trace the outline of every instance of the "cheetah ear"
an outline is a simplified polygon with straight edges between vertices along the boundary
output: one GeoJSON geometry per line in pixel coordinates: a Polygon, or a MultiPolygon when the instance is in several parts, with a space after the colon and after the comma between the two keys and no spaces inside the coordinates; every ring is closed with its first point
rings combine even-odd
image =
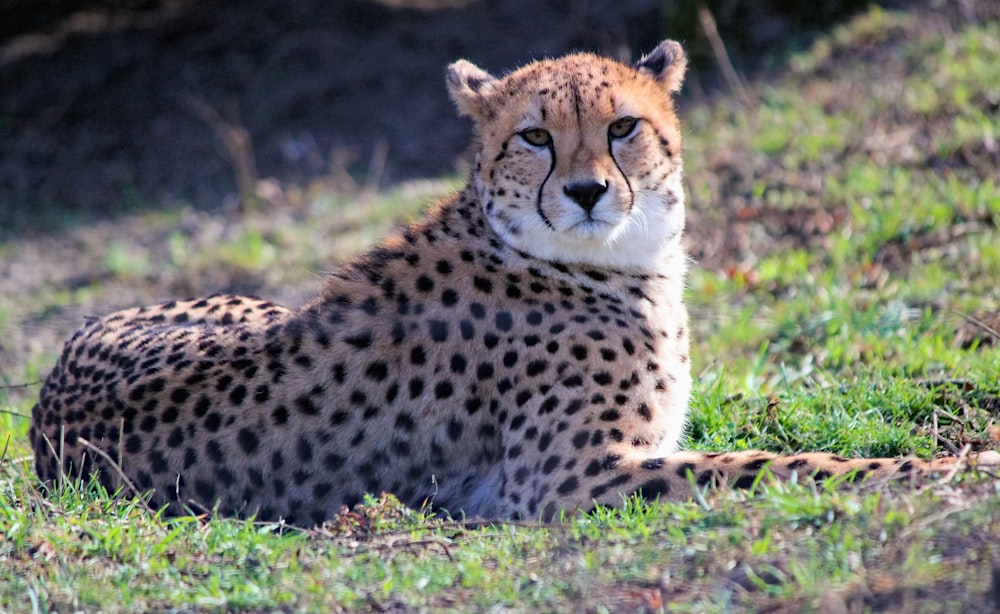
{"type": "Polygon", "coordinates": [[[447,69],[446,82],[449,93],[460,113],[478,120],[484,115],[487,107],[487,97],[492,91],[498,81],[495,77],[466,60],[460,60],[451,64],[447,69]]]}
{"type": "Polygon", "coordinates": [[[654,50],[637,62],[636,67],[639,71],[648,74],[658,81],[667,92],[672,93],[678,92],[682,85],[687,63],[687,58],[680,44],[672,40],[664,40],[654,50]]]}

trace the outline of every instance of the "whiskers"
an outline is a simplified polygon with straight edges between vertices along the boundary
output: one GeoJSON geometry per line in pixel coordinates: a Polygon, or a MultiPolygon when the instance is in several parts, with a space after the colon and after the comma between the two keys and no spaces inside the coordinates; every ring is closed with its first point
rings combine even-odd
{"type": "Polygon", "coordinates": [[[629,217],[629,225],[636,224],[638,228],[640,236],[649,236],[649,221],[643,208],[633,208],[631,215],[629,217]]]}

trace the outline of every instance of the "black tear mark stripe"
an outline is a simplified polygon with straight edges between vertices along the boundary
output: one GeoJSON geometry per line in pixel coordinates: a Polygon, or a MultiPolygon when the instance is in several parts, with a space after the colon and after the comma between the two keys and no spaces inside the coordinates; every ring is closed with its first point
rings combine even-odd
{"type": "Polygon", "coordinates": [[[550,138],[546,148],[550,151],[551,160],[550,167],[543,181],[539,187],[536,200],[536,210],[539,216],[550,230],[555,230],[554,226],[544,213],[542,207],[543,192],[548,181],[552,175],[556,166],[557,160],[556,153],[554,145],[554,141],[550,138]]]}
{"type": "MultiPolygon", "coordinates": [[[[630,195],[630,200],[627,214],[631,213],[634,207],[634,191],[628,177],[621,167],[613,152],[613,140],[609,131],[608,130],[607,139],[609,156],[614,163],[616,168],[624,180],[630,195]]],[[[643,121],[641,118],[639,121],[643,121]]]]}

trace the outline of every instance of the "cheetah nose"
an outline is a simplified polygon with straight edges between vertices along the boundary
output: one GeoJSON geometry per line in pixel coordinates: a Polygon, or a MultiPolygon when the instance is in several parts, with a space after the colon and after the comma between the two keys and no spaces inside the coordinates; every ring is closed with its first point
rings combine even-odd
{"type": "Polygon", "coordinates": [[[588,213],[591,212],[603,194],[607,191],[608,187],[606,183],[594,181],[583,181],[567,184],[564,188],[564,193],[588,213]]]}

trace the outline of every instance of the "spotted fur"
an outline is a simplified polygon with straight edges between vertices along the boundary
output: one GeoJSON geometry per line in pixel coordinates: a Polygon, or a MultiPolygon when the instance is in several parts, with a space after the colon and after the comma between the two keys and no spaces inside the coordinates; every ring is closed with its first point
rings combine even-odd
{"type": "MultiPolygon", "coordinates": [[[[886,477],[926,472],[932,467],[922,460],[850,459],[815,452],[781,456],[765,452],[710,454],[678,451],[691,387],[688,319],[682,298],[687,260],[680,243],[684,223],[681,136],[672,96],[681,86],[686,60],[680,45],[668,40],[632,67],[586,53],[536,62],[499,79],[462,60],[448,68],[448,88],[459,110],[473,118],[478,134],[478,159],[466,189],[434,207],[422,222],[407,227],[328,277],[320,297],[294,311],[255,299],[228,295],[121,311],[85,324],[68,343],[42,391],[30,429],[38,475],[48,482],[96,473],[110,489],[126,483],[172,513],[216,509],[225,514],[303,524],[319,523],[370,493],[393,492],[405,503],[489,518],[548,517],[557,512],[618,503],[628,494],[677,499],[691,496],[691,484],[748,486],[766,466],[778,477],[845,475],[886,477]]],[[[954,466],[953,458],[934,460],[934,467],[954,466]]]]}

